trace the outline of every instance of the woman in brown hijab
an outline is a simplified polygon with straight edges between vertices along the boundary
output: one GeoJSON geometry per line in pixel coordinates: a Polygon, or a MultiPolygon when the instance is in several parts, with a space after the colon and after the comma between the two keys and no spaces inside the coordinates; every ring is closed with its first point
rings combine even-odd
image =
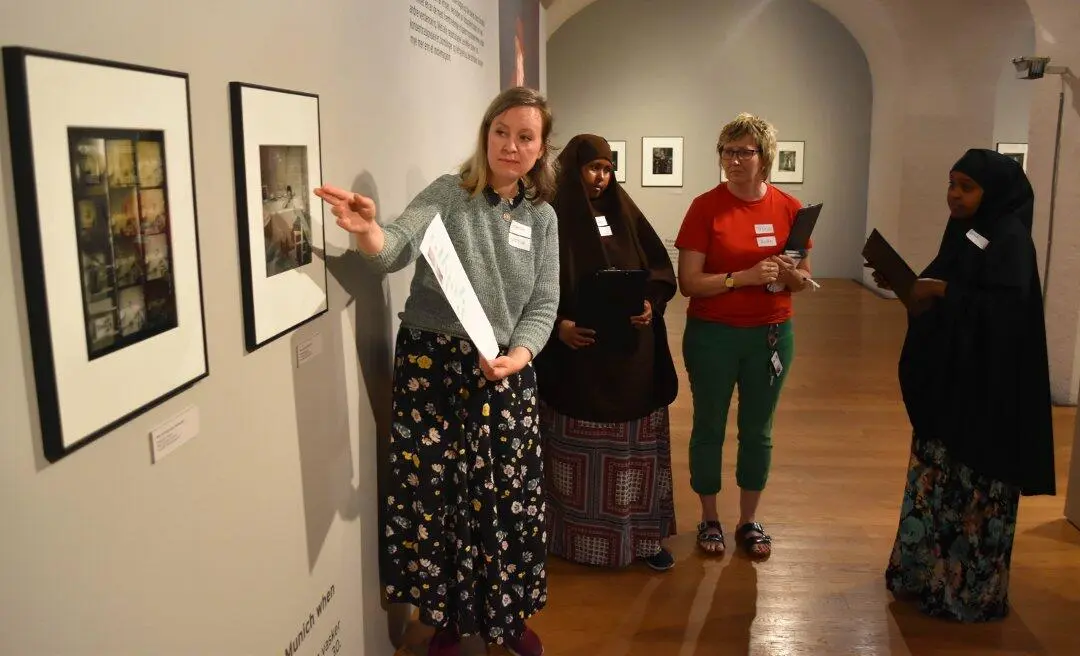
{"type": "Polygon", "coordinates": [[[671,568],[675,561],[661,542],[675,532],[672,486],[668,406],[676,397],[678,384],[668,344],[664,316],[666,305],[678,290],[673,267],[665,247],[640,210],[613,178],[612,151],[605,139],[585,133],[570,140],[559,157],[559,183],[553,205],[559,220],[561,302],[552,336],[536,361],[545,460],[549,552],[575,562],[606,567],[625,567],[639,557],[658,572],[671,568]],[[645,271],[645,300],[638,316],[616,318],[609,332],[597,332],[576,323],[603,305],[590,290],[599,270],[645,271]]]}

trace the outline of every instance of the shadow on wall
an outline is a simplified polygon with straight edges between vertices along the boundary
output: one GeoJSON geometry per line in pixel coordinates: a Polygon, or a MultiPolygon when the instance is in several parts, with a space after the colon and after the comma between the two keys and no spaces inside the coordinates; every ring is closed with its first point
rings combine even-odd
{"type": "MultiPolygon", "coordinates": [[[[385,469],[376,465],[386,460],[391,412],[391,299],[385,276],[375,272],[357,251],[351,249],[332,255],[327,252],[315,254],[325,259],[330,279],[328,283],[329,308],[347,310],[329,312],[325,317],[294,332],[291,355],[295,358],[297,347],[313,338],[321,342],[322,353],[300,367],[293,367],[308,554],[310,571],[314,568],[336,515],[347,521],[378,516],[380,521],[360,527],[361,554],[346,555],[346,562],[360,561],[359,578],[365,590],[381,580],[381,563],[366,555],[377,553],[382,560],[380,490],[384,488],[385,469]],[[350,329],[354,335],[354,347],[358,361],[357,402],[361,415],[358,453],[352,455],[345,345],[350,329]],[[368,407],[374,420],[374,431],[364,429],[363,410],[368,407]]],[[[378,200],[377,186],[369,173],[363,173],[354,180],[350,190],[378,200]]],[[[375,635],[376,622],[365,622],[364,649],[377,651],[385,644],[383,634],[375,635]]],[[[377,616],[379,600],[363,593],[363,617],[377,616]]]]}

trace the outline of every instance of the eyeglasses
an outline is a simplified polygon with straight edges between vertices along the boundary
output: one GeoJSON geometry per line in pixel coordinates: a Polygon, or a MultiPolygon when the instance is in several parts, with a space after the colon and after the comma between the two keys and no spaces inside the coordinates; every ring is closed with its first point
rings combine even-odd
{"type": "Polygon", "coordinates": [[[741,161],[751,159],[761,151],[754,149],[732,149],[719,147],[718,145],[717,150],[721,157],[726,160],[737,159],[741,161]]]}

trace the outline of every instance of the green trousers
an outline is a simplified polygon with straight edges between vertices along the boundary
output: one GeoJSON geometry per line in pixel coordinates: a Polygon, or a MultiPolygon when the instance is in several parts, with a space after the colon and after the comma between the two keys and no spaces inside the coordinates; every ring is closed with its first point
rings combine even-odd
{"type": "Polygon", "coordinates": [[[691,387],[693,402],[693,424],[689,450],[691,486],[696,493],[705,495],[716,494],[721,488],[722,454],[729,408],[734,390],[738,385],[738,443],[736,481],[741,490],[756,491],[764,490],[770,470],[772,446],[772,425],[775,409],[794,354],[793,328],[790,320],[780,324],[744,328],[690,318],[687,323],[683,341],[683,353],[691,387]],[[778,357],[783,370],[776,376],[773,364],[774,352],[778,357]]]}

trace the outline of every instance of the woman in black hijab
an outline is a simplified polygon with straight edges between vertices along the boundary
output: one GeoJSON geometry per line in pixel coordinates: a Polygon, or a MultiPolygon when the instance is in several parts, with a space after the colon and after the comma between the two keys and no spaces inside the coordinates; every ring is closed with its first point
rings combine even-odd
{"type": "Polygon", "coordinates": [[[675,271],[664,245],[636,205],[614,179],[611,146],[600,136],[585,134],[574,136],[559,155],[557,192],[552,204],[558,217],[560,249],[560,302],[553,334],[535,361],[545,460],[549,552],[577,563],[620,568],[640,558],[655,570],[668,570],[675,562],[661,542],[675,531],[671,469],[668,407],[677,394],[678,381],[669,348],[664,320],[665,305],[676,293],[675,271]],[[607,320],[597,316],[596,273],[604,269],[645,270],[644,304],[637,315],[607,320]],[[607,332],[579,325],[591,318],[607,332]]]}
{"type": "MultiPolygon", "coordinates": [[[[970,623],[1003,618],[1008,612],[1009,571],[1020,495],[1056,494],[1048,362],[1040,278],[1031,234],[1034,194],[1019,163],[991,150],[971,149],[952,167],[947,198],[951,214],[938,254],[915,284],[913,308],[898,367],[902,394],[913,429],[912,450],[898,531],[886,573],[887,587],[899,597],[915,597],[924,613],[970,623]]],[[[877,284],[886,286],[875,271],[877,284]]]]}

